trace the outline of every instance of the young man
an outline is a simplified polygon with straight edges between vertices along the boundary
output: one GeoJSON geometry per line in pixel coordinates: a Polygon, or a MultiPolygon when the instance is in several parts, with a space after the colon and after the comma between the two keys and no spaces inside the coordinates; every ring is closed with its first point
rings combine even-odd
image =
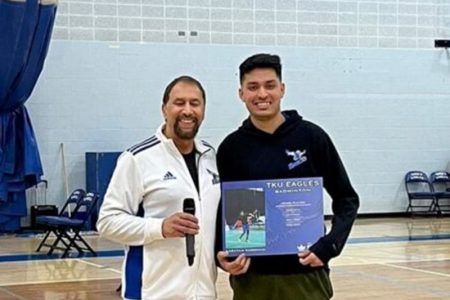
{"type": "MultiPolygon", "coordinates": [[[[330,259],[340,254],[349,234],[359,206],[359,199],[350,182],[340,158],[329,136],[318,126],[303,119],[295,110],[281,111],[280,104],[285,91],[285,86],[282,80],[280,59],[277,55],[257,54],[246,59],[240,66],[240,84],[239,95],[250,115],[237,130],[228,135],[219,147],[217,158],[219,173],[222,181],[234,181],[307,177],[322,177],[325,188],[332,199],[333,218],[331,230],[307,250],[295,255],[265,256],[257,256],[250,258],[242,254],[234,260],[227,258],[227,252],[218,251],[217,258],[220,266],[231,274],[230,281],[234,294],[234,299],[300,299],[315,300],[330,299],[333,293],[329,275],[328,263],[330,259]]],[[[221,232],[217,230],[217,242],[221,241],[221,232]]],[[[216,244],[217,249],[221,249],[220,245],[216,244]]]]}
{"type": "Polygon", "coordinates": [[[217,270],[214,260],[214,233],[215,219],[220,196],[220,189],[214,149],[205,142],[194,139],[204,118],[205,108],[205,93],[200,83],[192,77],[182,76],[170,82],[164,93],[162,111],[165,121],[152,137],[126,150],[119,158],[100,211],[97,227],[101,236],[125,245],[125,255],[122,278],[122,296],[127,299],[216,299],[215,285],[217,270]],[[195,235],[195,254],[193,265],[189,266],[186,255],[185,238],[186,234],[195,235]],[[195,215],[183,212],[183,203],[185,198],[193,198],[195,205],[195,215]]]}

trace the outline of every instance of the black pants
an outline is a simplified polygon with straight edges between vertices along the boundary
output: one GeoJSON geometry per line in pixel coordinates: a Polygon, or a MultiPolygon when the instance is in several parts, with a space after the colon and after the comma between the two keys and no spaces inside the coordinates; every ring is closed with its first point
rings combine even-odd
{"type": "Polygon", "coordinates": [[[328,272],[322,268],[315,271],[307,273],[283,275],[271,275],[251,273],[235,276],[230,276],[230,283],[234,293],[233,300],[271,300],[275,299],[292,300],[329,300],[333,295],[332,287],[328,272]]]}

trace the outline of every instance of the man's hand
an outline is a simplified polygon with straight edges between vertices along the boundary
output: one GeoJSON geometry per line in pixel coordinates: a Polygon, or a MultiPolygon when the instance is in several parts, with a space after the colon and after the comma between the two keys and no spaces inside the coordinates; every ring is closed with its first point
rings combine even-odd
{"type": "Polygon", "coordinates": [[[183,213],[179,212],[181,213],[176,213],[164,219],[162,225],[162,235],[166,238],[179,237],[183,237],[187,234],[195,235],[198,234],[199,228],[198,224],[198,220],[193,214],[183,213]]]}
{"type": "Polygon", "coordinates": [[[224,251],[219,251],[217,255],[217,260],[218,258],[219,263],[223,269],[232,275],[237,275],[246,273],[249,267],[251,259],[247,257],[243,254],[240,254],[237,258],[232,261],[228,261],[227,256],[228,258],[228,252],[224,251]]]}
{"type": "Polygon", "coordinates": [[[315,267],[319,267],[324,266],[323,262],[312,252],[308,250],[304,250],[306,251],[299,252],[298,255],[300,264],[307,266],[315,267]]]}

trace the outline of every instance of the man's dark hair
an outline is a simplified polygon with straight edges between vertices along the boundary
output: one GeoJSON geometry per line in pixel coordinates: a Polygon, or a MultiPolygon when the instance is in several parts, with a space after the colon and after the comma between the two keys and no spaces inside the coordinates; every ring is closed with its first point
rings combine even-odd
{"type": "Polygon", "coordinates": [[[170,93],[175,85],[180,82],[188,83],[194,85],[200,89],[205,105],[206,103],[206,95],[204,90],[200,82],[194,78],[190,76],[186,75],[182,75],[182,76],[176,78],[169,83],[166,88],[163,95],[163,105],[167,104],[169,97],[170,93]]]}
{"type": "Polygon", "coordinates": [[[256,54],[247,58],[239,67],[240,75],[240,82],[242,83],[245,74],[246,74],[257,68],[269,68],[274,70],[276,74],[281,82],[282,76],[281,72],[282,68],[279,55],[274,55],[262,53],[260,54],[256,54]]]}

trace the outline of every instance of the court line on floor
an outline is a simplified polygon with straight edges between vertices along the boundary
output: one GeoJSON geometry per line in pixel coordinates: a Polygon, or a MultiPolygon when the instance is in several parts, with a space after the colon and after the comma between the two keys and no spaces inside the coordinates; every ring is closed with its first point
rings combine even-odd
{"type": "MultiPolygon", "coordinates": [[[[46,260],[63,259],[60,254],[54,254],[50,255],[42,254],[18,254],[14,255],[0,255],[0,262],[12,262],[23,261],[42,260],[46,260]]],[[[124,250],[103,250],[101,251],[97,251],[97,256],[92,255],[91,253],[87,253],[81,257],[77,256],[74,257],[69,255],[66,259],[73,259],[98,257],[99,258],[111,257],[124,256],[124,250]]]]}
{"type": "Polygon", "coordinates": [[[120,276],[116,277],[110,277],[106,278],[103,276],[104,277],[87,278],[83,278],[61,279],[53,279],[37,281],[29,281],[23,282],[25,281],[18,282],[0,283],[0,288],[9,286],[28,285],[37,285],[42,284],[57,283],[78,282],[93,281],[98,280],[96,281],[113,280],[120,279],[121,277],[120,276]]]}
{"type": "MultiPolygon", "coordinates": [[[[384,262],[388,259],[382,260],[376,260],[370,261],[348,262],[348,261],[352,260],[352,256],[348,255],[347,257],[346,255],[344,261],[340,262],[340,258],[337,258],[329,263],[332,268],[338,267],[355,266],[373,265],[380,264],[404,263],[416,263],[429,262],[450,261],[450,256],[447,258],[443,258],[435,259],[437,258],[423,259],[411,259],[407,260],[401,259],[397,260],[389,259],[389,262],[384,262]]],[[[359,257],[354,258],[359,260],[359,257]]]]}
{"type": "Polygon", "coordinates": [[[348,244],[374,243],[384,242],[388,242],[411,241],[416,241],[439,240],[445,240],[450,239],[450,234],[437,234],[433,235],[428,235],[406,236],[396,236],[374,237],[369,237],[349,238],[348,240],[348,244]]]}
{"type": "Polygon", "coordinates": [[[450,274],[443,273],[431,271],[414,268],[404,266],[400,266],[388,263],[382,263],[382,265],[383,265],[395,268],[402,269],[410,271],[418,272],[423,273],[434,275],[442,276],[446,277],[450,277],[450,274]]]}
{"type": "Polygon", "coordinates": [[[123,273],[121,271],[98,264],[88,261],[81,259],[77,259],[77,261],[93,266],[100,269],[105,270],[111,271],[115,273],[119,274],[123,273]]]}

